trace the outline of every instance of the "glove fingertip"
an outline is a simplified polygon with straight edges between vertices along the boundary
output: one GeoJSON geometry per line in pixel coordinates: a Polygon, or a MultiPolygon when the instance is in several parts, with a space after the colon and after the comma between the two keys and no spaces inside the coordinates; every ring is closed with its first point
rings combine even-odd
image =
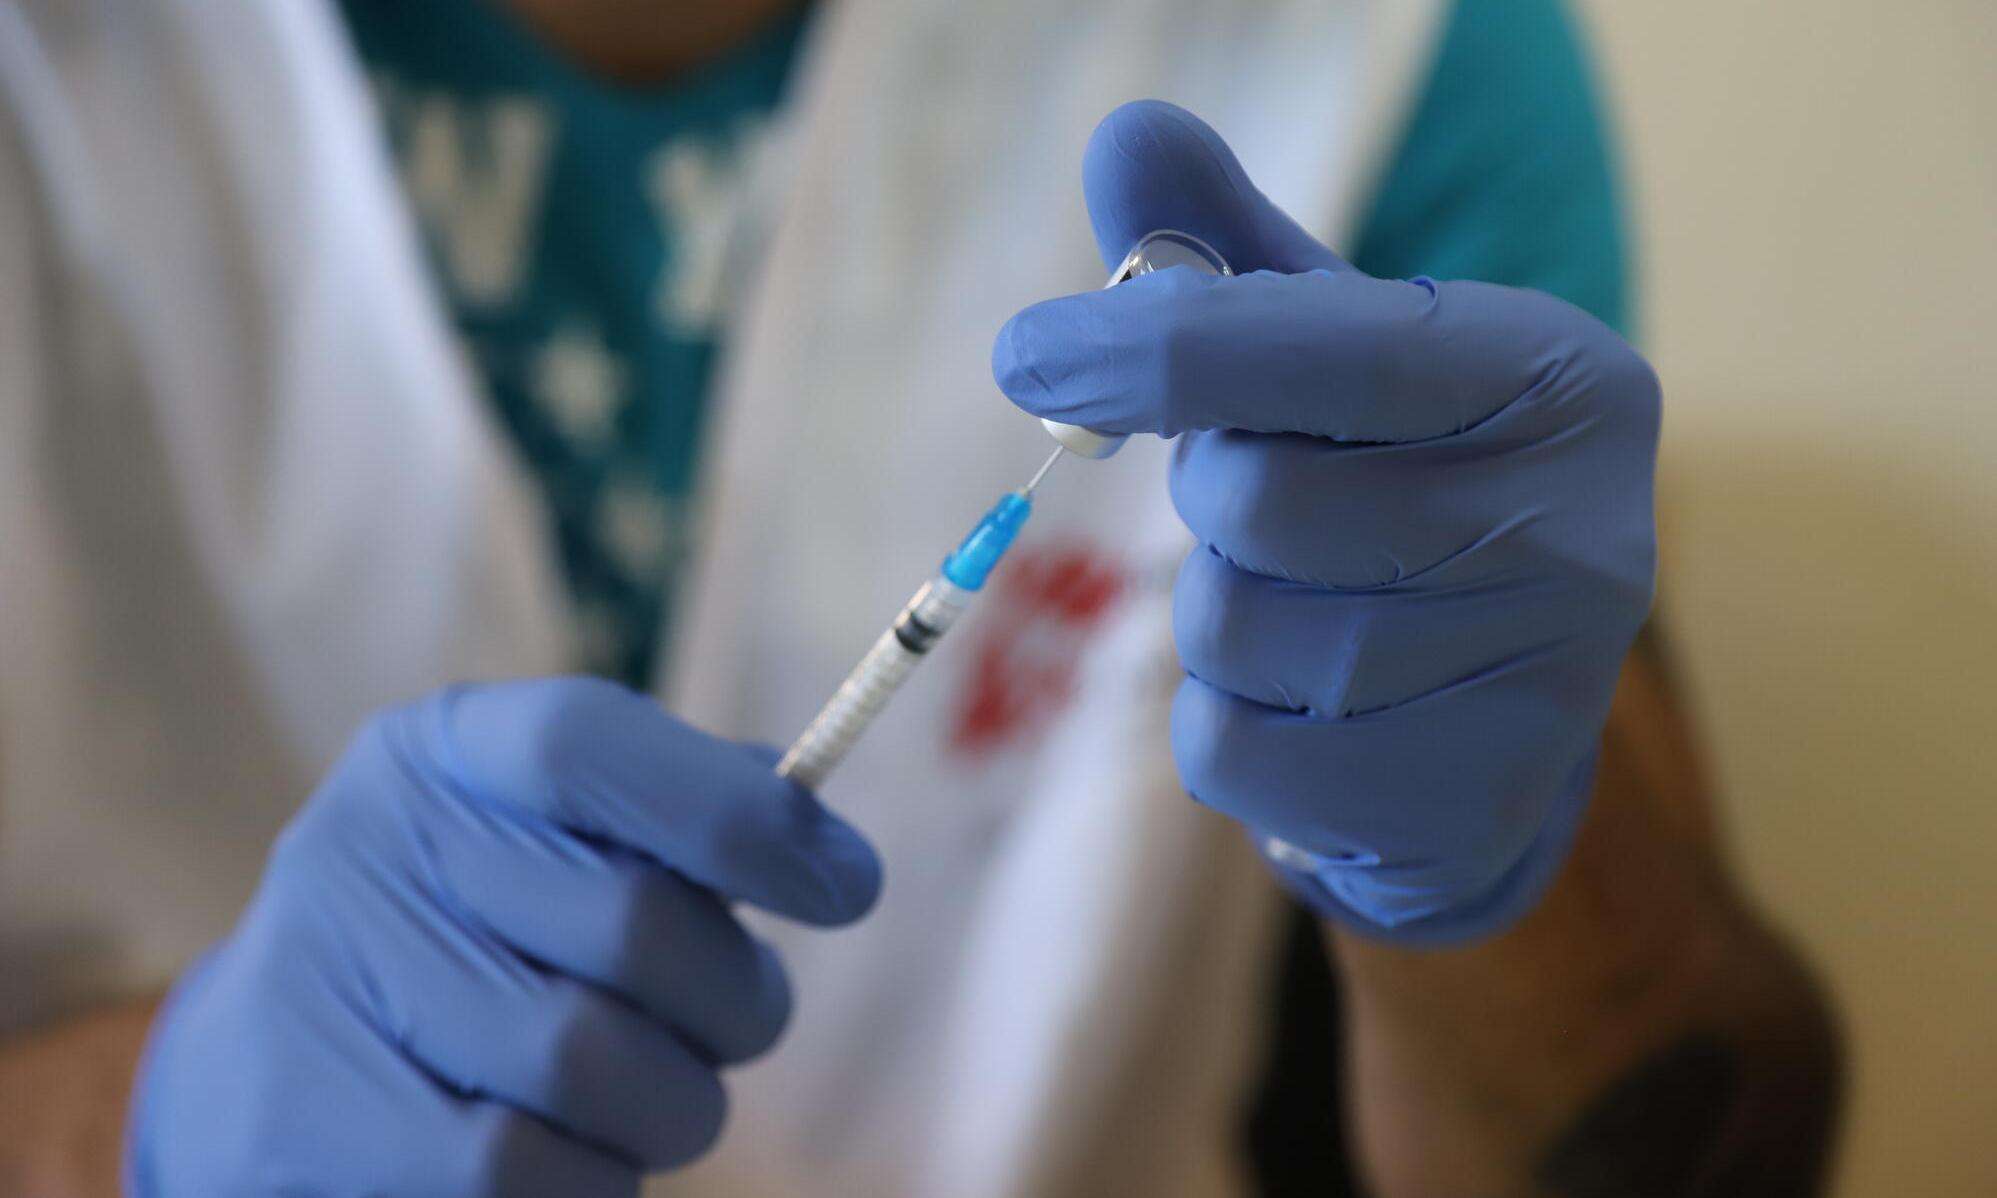
{"type": "Polygon", "coordinates": [[[1051,399],[1051,389],[1039,372],[1032,357],[1022,345],[1021,325],[1031,318],[1037,304],[1014,314],[1000,329],[994,340],[991,356],[991,369],[994,382],[1004,394],[1018,406],[1035,413],[1051,399]]]}
{"type": "Polygon", "coordinates": [[[1108,433],[1165,432],[1157,342],[1188,300],[1179,272],[1163,272],[1115,289],[1083,293],[1042,301],[1016,313],[995,338],[992,360],[993,378],[1004,395],[1028,414],[1108,433]]]}
{"type": "MultiPolygon", "coordinates": [[[[815,926],[831,927],[854,923],[872,909],[883,888],[883,867],[875,847],[857,828],[827,808],[813,792],[797,782],[768,773],[756,780],[756,793],[742,795],[732,809],[746,817],[720,847],[724,855],[745,858],[723,862],[721,871],[740,880],[761,879],[761,885],[731,888],[736,894],[778,914],[815,926]]],[[[744,745],[747,755],[760,764],[773,764],[778,755],[766,745],[744,745]]]]}
{"type": "Polygon", "coordinates": [[[807,909],[798,912],[799,917],[819,926],[843,926],[860,920],[877,904],[884,886],[884,869],[876,849],[853,826],[822,808],[821,817],[804,845],[804,858],[816,883],[816,892],[807,909]]]}

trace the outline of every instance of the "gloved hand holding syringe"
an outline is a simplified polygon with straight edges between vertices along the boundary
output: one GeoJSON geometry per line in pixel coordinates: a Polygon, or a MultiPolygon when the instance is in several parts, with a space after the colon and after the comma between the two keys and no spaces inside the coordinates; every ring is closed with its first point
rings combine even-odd
{"type": "MultiPolygon", "coordinates": [[[[815,790],[821,785],[927,653],[963,613],[1031,515],[1034,492],[1064,453],[1097,460],[1113,455],[1127,438],[1052,420],[1041,421],[1059,445],[1022,488],[1003,495],[944,562],[937,575],[921,587],[855,667],[779,762],[775,772],[815,790]]],[[[1179,265],[1213,275],[1231,273],[1219,254],[1199,239],[1176,231],[1160,229],[1141,238],[1112,273],[1106,286],[1179,265]]]]}

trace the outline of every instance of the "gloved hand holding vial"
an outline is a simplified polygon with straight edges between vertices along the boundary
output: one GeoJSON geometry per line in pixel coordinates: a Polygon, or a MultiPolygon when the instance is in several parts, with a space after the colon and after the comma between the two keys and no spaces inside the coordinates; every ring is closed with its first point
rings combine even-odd
{"type": "Polygon", "coordinates": [[[999,333],[992,364],[1001,387],[1061,443],[1028,484],[999,503],[875,645],[779,766],[779,772],[816,786],[968,602],[1030,514],[1032,492],[1063,452],[1106,459],[1134,432],[1179,437],[1171,473],[1172,498],[1199,543],[1180,574],[1174,628],[1186,676],[1174,711],[1173,749],[1190,792],[1247,824],[1290,886],[1325,914],[1385,938],[1439,942],[1492,933],[1528,909],[1563,861],[1592,785],[1595,747],[1622,657],[1649,609],[1654,565],[1650,479],[1658,421],[1658,386],[1642,358],[1596,319],[1546,295],[1481,284],[1369,279],[1317,243],[1259,194],[1216,133],[1183,109],[1152,101],[1124,106],[1098,127],[1086,160],[1088,200],[1103,258],[1117,261],[1105,291],[1036,304],[999,333]],[[1220,245],[1253,269],[1236,278],[1220,245]]]}
{"type": "Polygon", "coordinates": [[[1236,274],[1169,269],[1105,291],[1046,301],[1018,313],[997,337],[992,366],[1001,388],[1030,414],[1119,436],[1145,432],[1177,439],[1169,475],[1173,503],[1198,543],[1178,576],[1173,630],[1186,675],[1174,708],[1171,744],[1190,793],[1250,827],[1292,889],[1328,916],[1382,938],[1431,943],[1491,934],[1528,910],[1561,865],[1588,801],[1599,738],[1622,660],[1650,608],[1655,557],[1651,478],[1659,423],[1659,385],[1643,358],[1600,321],[1544,293],[1477,283],[1371,279],[1311,238],[1255,188],[1223,141],[1197,117],[1165,103],[1122,106],[1096,129],[1083,167],[1089,211],[1106,262],[1152,228],[1180,229],[1214,248],[1236,274]]]}

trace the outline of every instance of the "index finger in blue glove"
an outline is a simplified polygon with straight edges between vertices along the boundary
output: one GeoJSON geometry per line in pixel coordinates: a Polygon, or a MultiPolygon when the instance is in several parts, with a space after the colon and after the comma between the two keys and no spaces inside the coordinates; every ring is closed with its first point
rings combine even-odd
{"type": "MultiPolygon", "coordinates": [[[[1123,105],[1099,123],[1084,157],[1083,178],[1091,222],[1105,263],[1117,262],[1138,239],[1159,227],[1181,230],[1209,242],[1238,275],[1220,279],[1167,270],[1114,289],[1049,301],[1024,310],[1000,332],[993,354],[994,374],[1007,394],[1032,413],[1111,432],[1175,433],[1212,428],[1304,433],[1343,440],[1397,442],[1440,436],[1471,426],[1558,372],[1564,362],[1617,371],[1637,357],[1592,318],[1551,297],[1478,285],[1371,279],[1316,241],[1256,187],[1221,137],[1196,116],[1170,104],[1149,100],[1123,105]]],[[[1586,379],[1573,379],[1568,391],[1587,392],[1586,379]]]]}
{"type": "Polygon", "coordinates": [[[1032,414],[1114,433],[1150,432],[1165,436],[1205,429],[1304,434],[1348,442],[1408,442],[1460,433],[1529,395],[1551,404],[1600,394],[1596,376],[1643,365],[1609,329],[1572,306],[1544,294],[1476,283],[1380,280],[1350,270],[1216,277],[1174,268],[1137,278],[1115,288],[1045,301],[1017,313],[999,333],[993,353],[993,375],[1009,398],[1032,414]]]}
{"type": "Polygon", "coordinates": [[[869,843],[801,787],[777,776],[747,748],[708,736],[670,717],[649,699],[607,681],[585,678],[557,678],[453,689],[439,695],[421,723],[433,743],[432,754],[464,793],[638,851],[722,894],[815,925],[837,925],[857,919],[871,907],[881,889],[881,865],[869,843]]]}

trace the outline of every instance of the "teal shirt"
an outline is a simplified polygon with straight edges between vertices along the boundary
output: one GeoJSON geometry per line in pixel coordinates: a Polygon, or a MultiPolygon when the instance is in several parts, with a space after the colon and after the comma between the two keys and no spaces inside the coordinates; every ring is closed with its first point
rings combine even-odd
{"type": "Polygon", "coordinates": [[[707,394],[719,343],[724,256],[758,138],[783,93],[804,18],[788,19],[720,61],[659,88],[627,88],[592,80],[540,44],[499,4],[481,0],[342,0],[351,36],[375,87],[387,132],[454,322],[498,415],[545,492],[564,572],[577,609],[576,656],[583,668],[636,685],[647,682],[688,547],[707,394]]]}
{"type": "Polygon", "coordinates": [[[1349,251],[1353,263],[1374,276],[1472,279],[1543,290],[1574,303],[1628,336],[1632,326],[1631,283],[1617,172],[1603,109],[1578,30],[1563,0],[1458,0],[1437,47],[1430,73],[1349,251]]]}
{"type": "MultiPolygon", "coordinates": [[[[591,80],[536,43],[495,0],[341,0],[354,40],[379,94],[387,130],[452,314],[504,425],[545,490],[568,583],[578,604],[578,658],[586,668],[639,686],[648,680],[688,543],[704,412],[718,347],[720,252],[760,128],[781,98],[805,18],[793,19],[669,87],[633,90],[591,80]]],[[[1461,0],[1449,20],[1429,76],[1351,250],[1355,264],[1377,275],[1480,279],[1553,291],[1623,328],[1629,318],[1623,240],[1608,144],[1582,47],[1560,0],[1461,0]]]]}

